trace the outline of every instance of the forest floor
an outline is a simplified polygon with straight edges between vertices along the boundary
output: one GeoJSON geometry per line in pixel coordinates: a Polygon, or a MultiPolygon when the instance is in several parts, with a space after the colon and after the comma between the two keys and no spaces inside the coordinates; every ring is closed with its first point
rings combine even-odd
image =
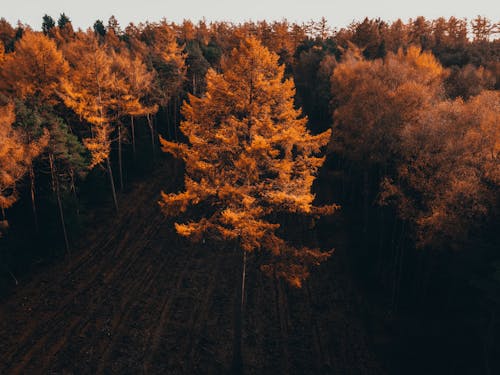
{"type": "MultiPolygon", "coordinates": [[[[201,244],[195,245],[179,238],[158,207],[160,189],[174,179],[160,167],[151,178],[135,185],[121,197],[119,215],[96,215],[95,223],[67,259],[40,272],[16,289],[0,306],[0,374],[218,374],[227,372],[230,367],[233,337],[234,301],[239,285],[239,255],[228,249],[201,244]]],[[[380,374],[384,372],[371,350],[358,312],[359,298],[354,288],[343,256],[349,245],[338,224],[332,226],[335,252],[330,259],[312,272],[312,276],[301,289],[294,289],[266,277],[250,262],[247,277],[247,304],[244,312],[243,335],[243,357],[245,374],[380,374]]]]}

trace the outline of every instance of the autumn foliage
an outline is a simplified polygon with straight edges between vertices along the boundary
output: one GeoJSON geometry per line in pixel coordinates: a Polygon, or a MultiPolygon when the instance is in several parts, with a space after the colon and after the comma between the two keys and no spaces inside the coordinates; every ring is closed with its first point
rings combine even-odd
{"type": "Polygon", "coordinates": [[[40,139],[28,142],[28,140],[23,137],[23,133],[12,126],[15,120],[14,106],[10,103],[0,107],[0,208],[5,220],[5,210],[11,207],[17,200],[18,196],[17,189],[17,185],[28,171],[32,164],[34,159],[42,152],[48,141],[48,135],[46,132],[40,139]]]}
{"type": "Polygon", "coordinates": [[[185,211],[190,206],[206,206],[206,212],[201,219],[176,224],[177,231],[180,235],[200,240],[205,234],[236,242],[246,252],[265,250],[274,256],[278,274],[298,287],[307,275],[309,267],[325,259],[330,254],[307,248],[296,249],[275,234],[280,225],[276,220],[276,214],[281,212],[316,215],[333,211],[335,206],[317,208],[313,204],[314,196],[310,191],[315,175],[325,158],[317,156],[322,148],[329,142],[330,131],[317,135],[311,135],[306,128],[307,119],[293,105],[294,88],[292,80],[284,80],[284,66],[278,65],[278,56],[269,52],[256,38],[242,40],[241,46],[222,61],[222,74],[210,70],[207,76],[207,93],[201,98],[190,96],[182,111],[185,118],[181,125],[181,130],[187,137],[189,144],[180,144],[162,140],[163,150],[183,159],[186,164],[185,191],[175,194],[164,194],[160,203],[166,213],[173,216],[185,211]]]}

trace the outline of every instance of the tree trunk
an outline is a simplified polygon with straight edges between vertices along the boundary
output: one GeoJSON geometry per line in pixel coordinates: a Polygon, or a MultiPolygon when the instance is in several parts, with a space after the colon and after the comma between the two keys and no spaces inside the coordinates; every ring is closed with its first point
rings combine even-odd
{"type": "Polygon", "coordinates": [[[35,176],[33,166],[31,163],[29,170],[30,180],[30,189],[31,197],[32,209],[36,233],[39,233],[39,227],[37,213],[35,198],[35,176]]]}
{"type": "Polygon", "coordinates": [[[70,171],[71,185],[71,190],[73,194],[73,197],[75,201],[76,205],[76,213],[79,218],[80,216],[80,209],[78,196],[76,190],[74,175],[74,171],[71,167],[70,171]]]}
{"type": "Polygon", "coordinates": [[[277,309],[277,314],[279,321],[280,326],[281,344],[282,353],[281,358],[281,374],[289,374],[290,371],[289,366],[289,360],[288,337],[288,318],[287,314],[286,307],[285,295],[283,290],[281,281],[278,277],[276,273],[276,269],[275,267],[273,277],[275,293],[275,297],[277,309]]]}
{"type": "Polygon", "coordinates": [[[243,316],[245,304],[245,290],[246,268],[246,251],[243,250],[241,280],[241,289],[236,293],[238,298],[235,299],[234,323],[233,346],[233,355],[230,373],[235,375],[238,374],[243,374],[242,340],[242,336],[243,316]]]}
{"type": "Polygon", "coordinates": [[[151,116],[149,113],[147,116],[148,126],[150,130],[151,143],[152,147],[153,155],[155,151],[155,141],[154,130],[152,121],[151,116]]]}
{"type": "Polygon", "coordinates": [[[176,95],[174,98],[174,114],[173,129],[174,137],[176,141],[178,140],[177,133],[177,125],[178,107],[178,98],[176,95]]]}
{"type": "Polygon", "coordinates": [[[123,191],[124,187],[123,181],[123,177],[122,148],[122,134],[121,125],[119,122],[118,127],[118,153],[119,169],[119,173],[120,191],[123,191]]]}
{"type": "Polygon", "coordinates": [[[136,159],[136,151],[135,134],[135,129],[134,120],[134,116],[131,116],[131,128],[132,144],[134,160],[136,159]]]}
{"type": "Polygon", "coordinates": [[[115,187],[112,170],[110,161],[109,156],[106,159],[107,168],[110,181],[110,182],[112,193],[114,204],[116,210],[118,213],[118,205],[115,187]]]}
{"type": "Polygon", "coordinates": [[[56,195],[58,206],[61,223],[62,230],[64,238],[66,250],[69,256],[71,255],[65,222],[64,215],[61,198],[60,193],[60,189],[59,182],[57,176],[57,172],[55,168],[54,161],[54,156],[50,153],[49,158],[53,188],[53,190],[56,195]]]}
{"type": "Polygon", "coordinates": [[[165,107],[165,110],[166,126],[168,140],[172,140],[173,138],[171,134],[170,124],[171,120],[171,108],[173,105],[171,100],[165,107]]]}

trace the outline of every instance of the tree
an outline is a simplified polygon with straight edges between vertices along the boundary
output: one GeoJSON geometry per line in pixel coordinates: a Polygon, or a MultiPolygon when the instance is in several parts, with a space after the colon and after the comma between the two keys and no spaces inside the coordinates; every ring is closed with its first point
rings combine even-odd
{"type": "Polygon", "coordinates": [[[476,18],[471,21],[472,32],[474,37],[474,42],[481,42],[488,41],[491,35],[494,30],[494,26],[489,19],[481,16],[477,16],[476,18]]]}
{"type": "Polygon", "coordinates": [[[68,65],[62,54],[58,49],[54,41],[41,33],[37,33],[29,31],[25,31],[22,38],[15,45],[15,52],[6,55],[0,75],[1,80],[0,85],[0,90],[11,97],[27,101],[34,105],[43,103],[48,104],[55,104],[58,100],[57,94],[60,84],[60,79],[66,76],[69,69],[68,65]]]}
{"type": "Polygon", "coordinates": [[[91,124],[91,137],[83,139],[84,144],[90,152],[92,157],[90,168],[106,163],[109,178],[115,207],[118,211],[118,205],[110,159],[111,145],[112,141],[111,136],[113,129],[112,125],[116,118],[116,103],[120,99],[116,89],[116,75],[113,69],[113,58],[103,47],[99,46],[93,33],[88,33],[83,40],[78,40],[68,45],[65,52],[71,65],[70,78],[62,80],[62,89],[60,94],[66,105],[91,124]]]}
{"type": "MultiPolygon", "coordinates": [[[[114,82],[114,88],[116,98],[115,107],[117,123],[120,184],[121,189],[123,190],[122,161],[122,149],[123,131],[121,119],[126,115],[131,117],[131,123],[133,150],[135,155],[135,139],[134,116],[146,116],[150,120],[150,116],[158,111],[158,105],[151,103],[152,89],[154,81],[155,75],[153,71],[148,70],[140,55],[133,56],[128,50],[125,49],[118,53],[113,51],[110,52],[113,60],[112,68],[115,77],[114,82]]],[[[154,151],[154,133],[151,122],[149,121],[152,145],[154,151]]]]}
{"type": "Polygon", "coordinates": [[[56,24],[53,18],[50,16],[46,14],[43,17],[42,27],[42,31],[45,35],[49,36],[52,31],[55,28],[56,24]]]}
{"type": "Polygon", "coordinates": [[[106,28],[102,20],[96,20],[93,26],[93,29],[95,33],[101,37],[105,37],[106,33],[106,28]]]}
{"type": "Polygon", "coordinates": [[[383,165],[394,159],[399,151],[399,132],[404,122],[412,119],[421,108],[431,103],[442,94],[442,83],[447,73],[431,53],[422,52],[420,48],[413,46],[409,47],[405,53],[400,49],[398,53],[388,53],[385,59],[366,61],[357,47],[352,46],[333,72],[332,83],[333,103],[335,107],[334,120],[334,135],[336,140],[333,144],[334,149],[351,160],[383,165]]]}
{"type": "MultiPolygon", "coordinates": [[[[181,48],[177,43],[174,32],[164,21],[159,24],[147,24],[141,34],[141,40],[148,46],[146,58],[148,65],[156,71],[156,77],[153,87],[153,97],[154,103],[166,109],[170,101],[177,98],[182,87],[186,71],[185,62],[185,56],[181,48]]],[[[170,134],[170,119],[167,111],[167,130],[170,134]]],[[[150,116],[148,116],[148,124],[151,130],[153,125],[150,116]]],[[[174,100],[174,115],[177,110],[177,100],[174,100]]],[[[176,131],[176,124],[174,118],[174,131],[176,131]]]]}
{"type": "Polygon", "coordinates": [[[16,184],[18,181],[26,172],[26,167],[24,161],[24,151],[22,145],[22,137],[12,126],[15,118],[15,114],[13,109],[13,105],[4,105],[0,107],[0,138],[3,142],[0,142],[0,207],[2,211],[2,219],[5,220],[5,209],[10,207],[17,201],[16,184]]]}
{"type": "Polygon", "coordinates": [[[46,131],[40,139],[28,141],[24,136],[23,132],[13,126],[15,119],[14,104],[0,105],[0,138],[3,142],[0,142],[0,208],[2,212],[3,221],[5,218],[5,210],[13,205],[17,200],[17,193],[16,186],[19,181],[32,167],[33,160],[39,155],[47,143],[48,137],[46,131]]]}
{"type": "MultiPolygon", "coordinates": [[[[41,120],[37,117],[38,107],[56,104],[59,100],[57,93],[60,87],[60,79],[66,76],[69,68],[67,63],[53,40],[41,33],[36,33],[28,30],[23,33],[23,37],[15,43],[15,51],[7,55],[0,71],[0,90],[18,102],[16,106],[18,113],[23,111],[25,115],[18,116],[19,121],[18,126],[23,135],[24,141],[29,144],[38,140],[45,133],[41,126],[41,120]]],[[[36,191],[35,184],[35,171],[32,163],[29,163],[29,172],[31,187],[32,208],[36,226],[37,226],[37,218],[35,198],[36,191]]]]}
{"type": "Polygon", "coordinates": [[[4,46],[5,50],[12,51],[15,40],[16,35],[16,31],[9,22],[2,17],[1,19],[0,17],[0,41],[4,46]]]}
{"type": "Polygon", "coordinates": [[[85,176],[87,167],[86,152],[85,148],[79,141],[77,137],[71,133],[69,126],[60,118],[50,114],[45,120],[48,124],[50,136],[47,148],[49,167],[51,176],[52,190],[56,198],[66,250],[70,252],[69,242],[67,233],[62,200],[62,194],[64,190],[72,190],[76,197],[75,177],[83,178],[85,176]]]}
{"type": "MultiPolygon", "coordinates": [[[[334,141],[331,148],[348,161],[350,173],[352,168],[361,175],[363,191],[363,215],[364,231],[368,230],[368,214],[370,202],[373,200],[371,187],[374,174],[378,186],[380,177],[394,167],[394,162],[399,160],[401,150],[400,133],[405,123],[414,119],[422,109],[430,106],[442,95],[442,85],[446,72],[431,53],[423,52],[418,47],[410,46],[405,53],[400,49],[397,54],[389,52],[385,58],[372,61],[366,61],[358,48],[351,46],[334,72],[332,79],[333,104],[335,108],[334,117],[334,141]]],[[[351,191],[357,185],[351,184],[351,191]]]]}
{"type": "Polygon", "coordinates": [[[207,92],[201,99],[190,95],[182,110],[185,119],[181,124],[181,130],[188,139],[190,144],[181,144],[162,140],[163,150],[183,159],[186,164],[185,191],[179,193],[163,194],[160,204],[167,215],[177,215],[191,206],[204,206],[205,216],[200,219],[174,225],[179,234],[198,241],[205,235],[232,242],[242,250],[241,302],[236,302],[235,342],[233,366],[241,367],[241,312],[244,306],[246,259],[248,253],[264,251],[271,260],[260,267],[268,274],[283,278],[298,288],[309,273],[309,268],[326,259],[330,253],[314,249],[293,247],[275,233],[280,226],[277,215],[281,213],[319,215],[332,212],[336,206],[317,207],[313,205],[314,195],[310,192],[315,175],[325,159],[317,155],[330,139],[330,131],[311,136],[306,127],[307,119],[301,116],[301,111],[294,108],[294,83],[290,80],[284,80],[284,66],[278,66],[278,56],[270,52],[253,37],[242,41],[238,50],[234,50],[222,63],[222,74],[211,70],[207,73],[207,92]]]}
{"type": "Polygon", "coordinates": [[[58,28],[62,30],[63,29],[69,24],[71,23],[71,22],[68,16],[65,15],[65,13],[61,13],[59,18],[57,22],[58,28]]]}
{"type": "Polygon", "coordinates": [[[34,163],[42,154],[48,144],[49,138],[49,134],[43,123],[43,117],[36,106],[30,106],[19,100],[15,100],[15,111],[16,117],[15,122],[15,126],[22,139],[23,144],[26,145],[25,153],[26,163],[30,184],[30,193],[32,209],[36,232],[38,229],[38,219],[36,199],[37,186],[36,181],[36,169],[34,163]]]}
{"type": "Polygon", "coordinates": [[[58,26],[58,38],[62,43],[67,42],[74,36],[74,32],[73,27],[71,21],[68,16],[65,15],[65,13],[61,13],[59,18],[57,22],[58,26]]]}
{"type": "Polygon", "coordinates": [[[402,133],[403,158],[398,167],[397,179],[385,181],[383,198],[388,201],[393,198],[400,216],[411,223],[415,233],[418,247],[453,248],[462,243],[471,229],[493,213],[498,206],[498,190],[500,186],[500,110],[500,94],[494,91],[485,91],[465,103],[461,98],[454,101],[444,101],[422,112],[414,121],[407,124],[402,133]]]}

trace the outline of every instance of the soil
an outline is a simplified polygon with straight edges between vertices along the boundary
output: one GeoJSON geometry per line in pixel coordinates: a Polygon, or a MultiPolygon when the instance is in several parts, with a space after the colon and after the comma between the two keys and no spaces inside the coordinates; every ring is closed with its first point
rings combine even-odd
{"type": "MultiPolygon", "coordinates": [[[[165,218],[157,205],[160,189],[173,180],[166,172],[159,171],[147,181],[137,184],[120,198],[120,212],[111,219],[96,217],[96,222],[70,258],[38,273],[28,282],[21,285],[0,305],[0,374],[219,374],[228,372],[231,364],[233,336],[234,300],[239,286],[238,263],[242,258],[232,250],[206,243],[192,244],[175,235],[172,222],[165,218]]],[[[263,275],[249,258],[246,301],[243,326],[243,359],[245,374],[376,374],[385,373],[370,350],[363,324],[358,316],[359,304],[343,255],[349,242],[339,234],[331,233],[337,250],[328,261],[313,271],[310,280],[300,289],[294,289],[263,275]]],[[[341,232],[332,225],[332,232],[341,232]]]]}

